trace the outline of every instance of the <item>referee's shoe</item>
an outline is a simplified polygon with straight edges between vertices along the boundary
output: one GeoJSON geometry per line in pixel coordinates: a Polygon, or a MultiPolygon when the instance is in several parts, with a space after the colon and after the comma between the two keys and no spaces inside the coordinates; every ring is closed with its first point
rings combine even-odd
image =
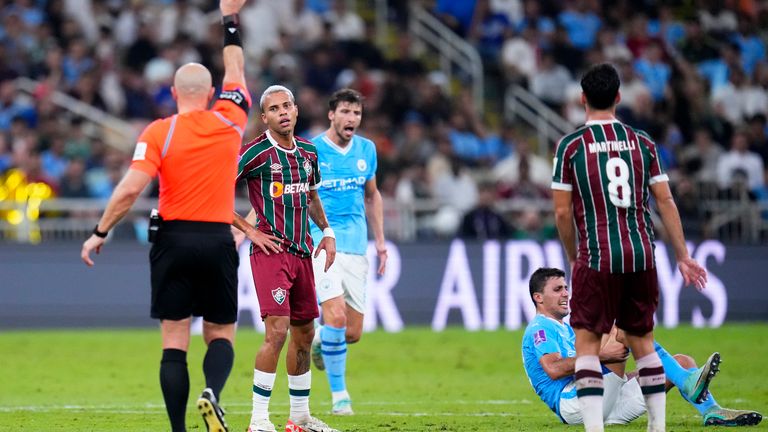
{"type": "Polygon", "coordinates": [[[202,415],[208,431],[211,432],[228,432],[228,428],[224,418],[224,411],[219,406],[215,396],[210,388],[203,389],[203,391],[197,402],[198,409],[202,415]]]}

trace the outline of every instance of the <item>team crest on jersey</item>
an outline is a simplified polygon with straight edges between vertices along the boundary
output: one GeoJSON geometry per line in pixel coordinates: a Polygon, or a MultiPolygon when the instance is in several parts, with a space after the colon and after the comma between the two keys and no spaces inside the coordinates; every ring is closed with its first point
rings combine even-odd
{"type": "Polygon", "coordinates": [[[274,164],[270,165],[271,171],[273,174],[276,173],[281,173],[282,171],[282,165],[278,163],[272,163],[274,164]]]}
{"type": "Polygon", "coordinates": [[[307,175],[310,176],[312,171],[312,166],[310,161],[309,160],[305,160],[303,164],[303,167],[307,175]]]}
{"type": "Polygon", "coordinates": [[[546,332],[542,329],[543,330],[538,330],[534,335],[534,345],[537,346],[546,341],[547,341],[546,332]]]}
{"type": "Polygon", "coordinates": [[[278,305],[282,305],[286,298],[287,293],[285,289],[279,287],[271,291],[273,298],[278,305]]]}
{"type": "Polygon", "coordinates": [[[357,166],[358,170],[363,171],[365,171],[367,167],[367,165],[366,161],[362,159],[358,159],[357,164],[357,166]]]}

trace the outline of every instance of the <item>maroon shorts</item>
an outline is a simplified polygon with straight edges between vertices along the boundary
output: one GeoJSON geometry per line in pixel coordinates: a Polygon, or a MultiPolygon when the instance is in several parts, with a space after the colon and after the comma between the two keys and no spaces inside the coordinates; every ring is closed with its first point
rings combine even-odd
{"type": "Polygon", "coordinates": [[[572,327],[585,329],[597,333],[609,333],[614,323],[621,329],[632,335],[642,335],[652,331],[654,324],[654,315],[659,302],[659,292],[656,268],[630,273],[613,273],[596,271],[584,263],[576,262],[572,277],[572,297],[570,301],[571,311],[570,323],[572,327]]]}
{"type": "Polygon", "coordinates": [[[316,296],[312,263],[311,257],[302,258],[287,252],[273,253],[266,255],[256,247],[250,257],[253,277],[259,303],[262,319],[268,316],[289,316],[291,320],[301,321],[314,319],[319,317],[318,304],[316,296]]]}

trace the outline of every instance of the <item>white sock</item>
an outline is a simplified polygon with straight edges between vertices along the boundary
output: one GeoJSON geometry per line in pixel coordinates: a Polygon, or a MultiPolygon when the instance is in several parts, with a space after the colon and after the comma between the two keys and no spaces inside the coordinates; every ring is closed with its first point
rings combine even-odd
{"type": "Polygon", "coordinates": [[[348,391],[344,390],[345,391],[333,392],[332,393],[332,402],[335,403],[339,401],[339,400],[348,399],[350,398],[348,391]]]}
{"type": "Polygon", "coordinates": [[[269,418],[269,403],[276,376],[276,373],[269,373],[254,369],[254,373],[252,403],[253,403],[252,410],[251,423],[260,420],[269,418]]]}
{"type": "Polygon", "coordinates": [[[311,370],[303,374],[295,376],[288,375],[290,404],[290,409],[289,418],[296,423],[303,423],[310,419],[309,396],[311,385],[311,370]]]}
{"type": "Polygon", "coordinates": [[[590,355],[578,356],[575,363],[575,378],[578,400],[582,415],[585,429],[588,432],[601,432],[604,430],[603,425],[603,393],[604,389],[602,371],[598,356],[590,355]]]}
{"type": "Polygon", "coordinates": [[[666,397],[665,386],[666,376],[660,359],[656,351],[636,360],[639,375],[638,380],[642,390],[646,405],[648,414],[648,432],[665,432],[665,427],[666,397]]]}

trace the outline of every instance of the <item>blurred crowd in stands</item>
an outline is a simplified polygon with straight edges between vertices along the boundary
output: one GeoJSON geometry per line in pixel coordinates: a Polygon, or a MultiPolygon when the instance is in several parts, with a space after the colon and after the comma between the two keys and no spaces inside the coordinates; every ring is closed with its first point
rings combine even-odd
{"type": "MultiPolygon", "coordinates": [[[[574,125],[584,122],[579,79],[584,68],[599,62],[613,62],[623,78],[619,118],[652,134],[672,179],[688,234],[698,238],[718,235],[707,230],[704,198],[743,196],[755,202],[767,201],[768,115],[768,2],[753,0],[598,1],[594,0],[440,0],[419,2],[479,50],[486,74],[485,107],[475,106],[466,82],[448,79],[407,30],[408,0],[390,0],[386,43],[376,44],[372,2],[339,0],[250,0],[241,14],[249,87],[255,98],[269,85],[279,83],[294,89],[299,109],[298,134],[310,138],[327,129],[327,96],[340,87],[354,87],[366,97],[362,134],[376,142],[379,158],[379,186],[387,202],[407,207],[430,201],[439,209],[420,236],[459,234],[466,237],[555,238],[544,204],[549,196],[551,156],[538,154],[537,136],[517,122],[505,122],[502,99],[507,85],[523,86],[574,125]]],[[[211,69],[216,84],[222,82],[221,37],[216,0],[5,0],[0,9],[0,176],[12,167],[24,171],[30,180],[49,183],[59,197],[107,198],[130,162],[132,143],[114,146],[100,129],[52,103],[57,90],[130,123],[137,133],[152,119],[172,114],[176,109],[169,90],[175,69],[181,64],[196,60],[211,69]],[[32,92],[19,91],[16,78],[28,77],[38,82],[32,92]]],[[[264,130],[255,105],[246,140],[264,130]]],[[[387,224],[402,223],[392,210],[387,224]]]]}

